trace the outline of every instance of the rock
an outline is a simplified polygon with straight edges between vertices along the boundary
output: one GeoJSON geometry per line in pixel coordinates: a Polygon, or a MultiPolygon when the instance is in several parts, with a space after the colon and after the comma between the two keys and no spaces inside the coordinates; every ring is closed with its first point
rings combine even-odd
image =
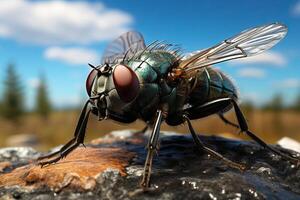
{"type": "Polygon", "coordinates": [[[12,163],[7,161],[3,161],[5,162],[0,162],[0,172],[6,172],[4,171],[12,167],[12,163]]]}
{"type": "MultiPolygon", "coordinates": [[[[109,134],[103,138],[93,140],[86,148],[79,147],[64,159],[55,164],[41,168],[33,161],[41,154],[30,148],[10,148],[0,149],[0,193],[1,199],[117,199],[300,199],[300,171],[298,167],[263,149],[252,142],[240,141],[211,136],[201,137],[204,143],[229,159],[246,165],[247,169],[243,172],[229,167],[222,162],[213,158],[204,152],[200,152],[195,148],[192,138],[187,135],[182,135],[169,132],[161,135],[160,149],[158,155],[154,158],[150,191],[144,192],[140,189],[139,184],[142,175],[146,154],[145,146],[147,142],[147,138],[140,134],[133,135],[131,131],[126,130],[109,134]]],[[[300,157],[298,153],[276,146],[275,148],[294,155],[300,157]]]]}
{"type": "Polygon", "coordinates": [[[277,143],[282,147],[295,151],[300,153],[300,143],[293,139],[288,137],[284,137],[280,139],[277,143]]]}
{"type": "Polygon", "coordinates": [[[37,152],[37,151],[30,147],[7,147],[9,148],[4,148],[0,149],[0,161],[4,161],[19,162],[24,162],[28,161],[33,158],[36,158],[41,154],[37,152]]]}

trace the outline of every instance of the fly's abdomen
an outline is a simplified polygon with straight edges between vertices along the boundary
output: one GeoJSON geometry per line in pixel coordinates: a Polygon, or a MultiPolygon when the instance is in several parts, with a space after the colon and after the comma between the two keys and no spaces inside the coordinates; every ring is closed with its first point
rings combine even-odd
{"type": "MultiPolygon", "coordinates": [[[[207,67],[198,71],[196,75],[196,85],[192,91],[190,95],[190,98],[189,103],[192,105],[201,105],[208,102],[222,98],[232,98],[236,100],[238,97],[238,93],[236,88],[231,80],[223,73],[215,69],[208,67],[207,67]]],[[[226,111],[227,109],[223,110],[226,111]]]]}

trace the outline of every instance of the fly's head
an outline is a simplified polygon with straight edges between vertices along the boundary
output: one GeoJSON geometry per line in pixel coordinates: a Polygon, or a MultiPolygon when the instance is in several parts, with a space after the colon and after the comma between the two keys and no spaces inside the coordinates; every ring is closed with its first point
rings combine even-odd
{"type": "Polygon", "coordinates": [[[91,101],[93,105],[93,113],[98,115],[99,119],[104,119],[108,117],[109,110],[115,112],[113,113],[120,112],[127,105],[134,101],[138,94],[140,88],[139,84],[139,80],[135,72],[129,67],[123,64],[116,64],[110,65],[106,63],[96,67],[90,65],[93,69],[88,76],[86,83],[86,89],[91,101]]]}

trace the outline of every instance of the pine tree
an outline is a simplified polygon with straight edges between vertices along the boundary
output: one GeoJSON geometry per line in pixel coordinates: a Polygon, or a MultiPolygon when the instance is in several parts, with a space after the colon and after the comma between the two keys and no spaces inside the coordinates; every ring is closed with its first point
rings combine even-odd
{"type": "Polygon", "coordinates": [[[268,106],[269,108],[268,110],[272,111],[271,120],[272,120],[271,122],[273,126],[272,127],[275,134],[281,135],[284,128],[284,124],[282,120],[282,112],[284,108],[284,105],[283,98],[282,94],[275,94],[273,98],[270,102],[268,106]]]}
{"type": "Polygon", "coordinates": [[[43,75],[41,75],[40,80],[40,82],[37,88],[36,101],[36,107],[35,109],[38,114],[42,117],[46,119],[49,115],[51,111],[51,106],[47,91],[47,88],[45,79],[43,75]]]}
{"type": "Polygon", "coordinates": [[[4,83],[4,89],[1,112],[2,116],[10,120],[15,121],[19,119],[24,113],[24,101],[23,88],[19,77],[16,72],[15,68],[13,64],[9,64],[7,68],[6,77],[4,83]]]}
{"type": "Polygon", "coordinates": [[[300,111],[300,94],[299,94],[296,99],[292,107],[294,110],[299,111],[300,111]]]}
{"type": "Polygon", "coordinates": [[[277,111],[281,111],[282,110],[284,106],[283,105],[283,98],[281,94],[276,94],[273,98],[271,102],[270,103],[271,110],[277,111]]]}
{"type": "Polygon", "coordinates": [[[0,117],[3,113],[3,103],[1,98],[0,103],[0,117]]]}
{"type": "Polygon", "coordinates": [[[281,94],[275,94],[271,100],[271,101],[267,103],[264,107],[264,110],[271,110],[277,112],[283,110],[284,108],[283,98],[281,94]]]}

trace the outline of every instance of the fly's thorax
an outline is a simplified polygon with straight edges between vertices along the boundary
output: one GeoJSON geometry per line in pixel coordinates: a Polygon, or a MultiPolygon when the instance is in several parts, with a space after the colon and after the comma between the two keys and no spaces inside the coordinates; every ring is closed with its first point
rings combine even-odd
{"type": "MultiPolygon", "coordinates": [[[[139,72],[137,71],[145,70],[150,72],[148,73],[147,71],[147,75],[156,74],[159,76],[165,76],[169,71],[171,66],[177,61],[177,57],[171,53],[167,51],[161,51],[155,50],[157,51],[146,51],[144,52],[138,57],[129,61],[128,64],[133,70],[139,72]]],[[[152,81],[158,77],[152,77],[154,78],[148,81],[152,81]]]]}
{"type": "Polygon", "coordinates": [[[169,72],[178,58],[170,52],[164,51],[153,51],[155,52],[145,51],[139,58],[129,61],[128,64],[139,76],[141,85],[139,97],[137,99],[138,109],[141,117],[147,120],[153,116],[158,108],[163,109],[167,113],[175,113],[178,108],[177,98],[177,90],[176,85],[169,85],[167,78],[169,72]]]}

